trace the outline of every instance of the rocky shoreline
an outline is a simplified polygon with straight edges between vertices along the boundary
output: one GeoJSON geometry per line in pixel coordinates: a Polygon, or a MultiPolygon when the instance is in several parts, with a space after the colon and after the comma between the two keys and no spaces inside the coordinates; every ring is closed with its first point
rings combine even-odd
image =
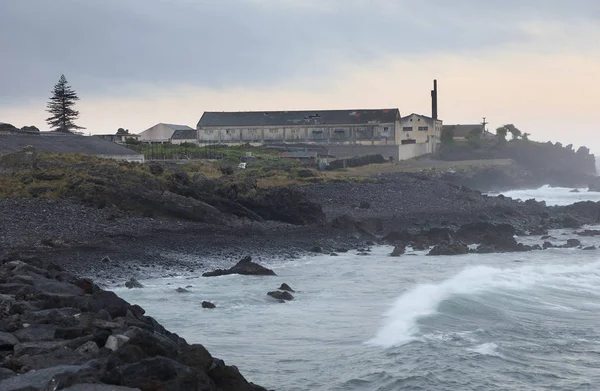
{"type": "Polygon", "coordinates": [[[221,360],[212,356],[201,344],[189,345],[184,339],[162,327],[139,306],[131,305],[112,292],[103,290],[90,280],[74,276],[56,265],[33,258],[17,258],[2,258],[0,268],[0,389],[7,391],[28,390],[96,390],[100,391],[121,390],[180,390],[267,391],[262,387],[248,382],[234,366],[228,366],[221,360]]]}
{"type": "Polygon", "coordinates": [[[241,220],[235,225],[220,225],[189,221],[134,216],[113,207],[99,209],[84,205],[75,199],[0,199],[0,215],[4,218],[0,230],[0,255],[19,254],[33,256],[59,263],[61,267],[80,276],[93,278],[101,284],[123,282],[132,277],[140,279],[172,275],[176,273],[200,273],[214,269],[231,267],[244,256],[294,260],[316,246],[332,249],[355,249],[364,247],[367,242],[398,245],[392,236],[427,234],[437,229],[453,232],[468,224],[483,223],[494,225],[509,225],[517,236],[558,228],[575,228],[600,222],[600,204],[584,202],[562,207],[549,207],[534,200],[520,201],[500,196],[487,196],[480,192],[416,174],[377,175],[377,181],[362,183],[341,182],[310,185],[294,188],[307,198],[319,202],[326,218],[323,222],[306,225],[296,225],[283,222],[241,220]]]}

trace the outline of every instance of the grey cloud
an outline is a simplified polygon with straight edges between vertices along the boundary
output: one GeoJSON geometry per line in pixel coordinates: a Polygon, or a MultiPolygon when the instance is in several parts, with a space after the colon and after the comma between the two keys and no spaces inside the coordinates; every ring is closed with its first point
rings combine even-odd
{"type": "Polygon", "coordinates": [[[466,53],[507,43],[525,41],[531,38],[518,25],[523,21],[552,20],[577,22],[600,19],[600,3],[596,0],[565,1],[561,0],[504,0],[501,5],[481,0],[405,0],[300,0],[294,1],[266,0],[1,0],[0,5],[0,104],[19,103],[26,99],[45,97],[63,72],[81,94],[119,95],[129,93],[138,84],[170,85],[177,84],[221,88],[227,86],[267,86],[295,77],[331,74],[343,63],[359,64],[381,60],[391,54],[410,55],[429,52],[466,53]]]}

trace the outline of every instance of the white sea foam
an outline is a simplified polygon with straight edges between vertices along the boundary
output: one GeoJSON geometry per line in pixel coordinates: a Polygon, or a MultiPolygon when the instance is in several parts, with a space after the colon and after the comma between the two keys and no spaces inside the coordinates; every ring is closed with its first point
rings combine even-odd
{"type": "Polygon", "coordinates": [[[498,346],[497,344],[493,342],[488,342],[490,343],[484,343],[476,346],[472,348],[469,348],[466,350],[483,355],[494,356],[500,357],[500,355],[497,351],[498,346]]]}
{"type": "MultiPolygon", "coordinates": [[[[574,189],[570,188],[552,187],[546,185],[537,189],[515,190],[508,191],[501,193],[504,195],[511,198],[525,200],[534,198],[538,201],[545,201],[549,206],[556,205],[567,205],[581,201],[600,201],[600,192],[588,192],[587,188],[576,189],[580,192],[570,192],[574,189]]],[[[493,196],[497,195],[499,193],[489,193],[493,196]]]]}
{"type": "Polygon", "coordinates": [[[565,266],[561,265],[526,266],[515,269],[504,269],[480,266],[467,268],[456,275],[437,284],[420,284],[400,296],[393,305],[384,315],[384,321],[376,336],[366,343],[385,348],[399,346],[414,340],[419,331],[418,319],[435,314],[439,305],[444,301],[456,295],[470,295],[500,289],[508,289],[520,291],[529,289],[535,285],[554,286],[564,289],[571,287],[575,289],[580,289],[582,285],[588,286],[592,279],[596,284],[600,284],[600,262],[590,264],[565,266]]]}

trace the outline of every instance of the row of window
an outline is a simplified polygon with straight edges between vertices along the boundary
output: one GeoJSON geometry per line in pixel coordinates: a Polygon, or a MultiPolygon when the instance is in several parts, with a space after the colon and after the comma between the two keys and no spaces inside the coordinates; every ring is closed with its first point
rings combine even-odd
{"type": "MultiPolygon", "coordinates": [[[[429,127],[427,126],[419,126],[418,129],[418,131],[428,131],[429,129],[429,127]]],[[[405,126],[404,128],[403,126],[403,131],[413,131],[413,127],[409,126],[405,126]]]]}
{"type": "MultiPolygon", "coordinates": [[[[291,134],[297,134],[301,133],[305,129],[286,129],[287,132],[291,132],[291,134]]],[[[260,129],[247,129],[246,131],[250,134],[254,135],[258,135],[260,129]]],[[[226,135],[235,135],[237,130],[235,129],[226,129],[225,132],[226,135]]],[[[207,129],[203,131],[205,135],[213,135],[216,130],[207,129]]],[[[271,134],[276,134],[280,133],[280,129],[265,129],[271,134]]],[[[370,130],[366,128],[357,128],[354,132],[361,133],[367,132],[370,130]]],[[[345,133],[347,129],[337,128],[332,130],[335,133],[345,133]]],[[[311,133],[322,133],[325,131],[322,129],[313,129],[311,133]]],[[[384,126],[383,131],[385,132],[389,132],[389,128],[384,126]]],[[[426,130],[427,130],[427,126],[423,129],[420,126],[419,130],[426,130]]],[[[412,130],[412,128],[405,127],[404,130],[412,130]]]]}

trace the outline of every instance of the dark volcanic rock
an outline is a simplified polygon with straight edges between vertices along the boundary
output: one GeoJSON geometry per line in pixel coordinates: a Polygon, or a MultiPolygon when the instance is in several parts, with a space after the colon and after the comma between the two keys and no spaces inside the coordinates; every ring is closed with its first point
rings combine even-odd
{"type": "Polygon", "coordinates": [[[596,246],[592,246],[594,245],[583,248],[583,250],[589,251],[590,250],[595,250],[597,249],[596,246]]]}
{"type": "Polygon", "coordinates": [[[144,286],[136,279],[132,277],[130,280],[125,283],[125,286],[130,289],[137,288],[143,288],[144,286]]]}
{"type": "Polygon", "coordinates": [[[280,287],[277,289],[284,291],[295,292],[288,284],[284,283],[282,283],[280,287]]]}
{"type": "Polygon", "coordinates": [[[294,298],[289,292],[285,291],[281,292],[282,291],[271,291],[266,294],[278,300],[282,301],[286,301],[293,300],[294,298]]]}
{"type": "Polygon", "coordinates": [[[2,364],[0,371],[0,390],[78,390],[117,391],[133,387],[144,390],[201,390],[206,391],[229,390],[265,391],[265,389],[248,382],[235,367],[226,366],[223,361],[212,357],[201,345],[189,346],[185,340],[168,331],[145,313],[141,307],[127,303],[112,292],[103,291],[89,280],[88,289],[80,290],[80,280],[52,265],[45,266],[39,263],[32,265],[18,261],[12,261],[0,265],[0,281],[21,281],[4,288],[8,290],[21,286],[14,296],[1,295],[2,304],[9,303],[12,314],[0,312],[0,327],[8,331],[0,331],[0,352],[2,364]],[[7,320],[12,320],[12,327],[7,327],[7,320]]]}
{"type": "Polygon", "coordinates": [[[405,247],[401,246],[395,246],[391,254],[389,254],[393,257],[398,257],[405,253],[405,247]]]}
{"type": "Polygon", "coordinates": [[[432,248],[428,254],[432,256],[437,255],[456,255],[467,254],[469,253],[469,249],[467,245],[461,242],[455,242],[451,243],[441,243],[432,248]]]}
{"type": "Polygon", "coordinates": [[[216,305],[212,303],[207,301],[203,301],[201,305],[202,307],[203,308],[208,309],[212,309],[216,308],[216,305]]]}
{"type": "Polygon", "coordinates": [[[246,256],[230,269],[218,269],[214,271],[204,273],[203,276],[206,277],[219,276],[232,274],[251,275],[259,275],[272,276],[276,275],[273,271],[256,263],[252,262],[252,258],[250,256],[246,256]]]}
{"type": "Polygon", "coordinates": [[[175,290],[178,293],[189,293],[190,291],[184,288],[180,287],[175,290]]]}
{"type": "Polygon", "coordinates": [[[562,247],[568,248],[572,248],[576,247],[581,246],[581,242],[577,239],[568,239],[566,244],[562,247]]]}
{"type": "Polygon", "coordinates": [[[589,237],[596,236],[600,236],[600,230],[589,230],[588,229],[578,232],[576,232],[577,235],[582,236],[589,237]]]}

